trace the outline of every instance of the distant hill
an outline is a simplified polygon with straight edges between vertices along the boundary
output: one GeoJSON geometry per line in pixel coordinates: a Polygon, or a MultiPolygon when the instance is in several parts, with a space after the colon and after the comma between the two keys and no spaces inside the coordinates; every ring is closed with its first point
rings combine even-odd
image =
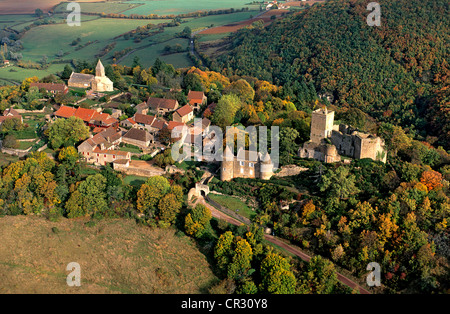
{"type": "Polygon", "coordinates": [[[318,5],[277,22],[266,28],[242,29],[232,39],[232,49],[210,67],[229,69],[228,73],[240,75],[250,75],[282,85],[295,92],[295,82],[304,80],[313,82],[319,94],[331,94],[339,107],[356,107],[380,121],[385,121],[415,129],[424,136],[430,133],[438,136],[441,144],[450,149],[450,113],[445,108],[448,104],[448,83],[450,70],[447,61],[449,54],[449,3],[445,0],[412,0],[380,1],[382,17],[382,27],[369,27],[365,19],[370,12],[366,10],[367,0],[337,0],[318,5]]]}

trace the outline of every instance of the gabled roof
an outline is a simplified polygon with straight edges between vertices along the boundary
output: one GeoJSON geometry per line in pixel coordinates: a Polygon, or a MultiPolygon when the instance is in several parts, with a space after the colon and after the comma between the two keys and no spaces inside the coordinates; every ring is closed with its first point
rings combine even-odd
{"type": "Polygon", "coordinates": [[[148,106],[152,108],[153,109],[163,108],[164,109],[175,110],[177,105],[177,100],[171,99],[158,98],[150,97],[147,102],[148,106]]]}
{"type": "Polygon", "coordinates": [[[127,132],[123,137],[123,138],[127,138],[140,141],[145,142],[152,140],[153,136],[145,130],[138,129],[134,128],[133,128],[127,132]]]}
{"type": "Polygon", "coordinates": [[[125,120],[127,121],[133,125],[137,123],[138,122],[135,122],[132,118],[129,118],[125,120]]]}
{"type": "Polygon", "coordinates": [[[76,110],[75,115],[76,116],[86,122],[89,122],[97,112],[95,110],[78,107],[76,110]]]}
{"type": "Polygon", "coordinates": [[[12,108],[8,108],[4,110],[3,115],[4,116],[20,116],[19,112],[12,108]]]}
{"type": "Polygon", "coordinates": [[[188,96],[187,95],[188,100],[199,100],[197,101],[202,102],[205,96],[204,92],[196,91],[189,91],[188,96]]]}
{"type": "MultiPolygon", "coordinates": [[[[186,126],[186,124],[184,123],[174,121],[170,121],[168,124],[167,128],[170,130],[172,130],[176,127],[179,126],[183,127],[181,126],[186,126]]],[[[181,131],[181,128],[180,129],[181,131]]]]}
{"type": "Polygon", "coordinates": [[[75,115],[76,109],[76,108],[65,106],[61,106],[55,113],[54,111],[54,115],[58,117],[68,118],[75,115]]]}
{"type": "Polygon", "coordinates": [[[193,111],[192,107],[188,104],[184,106],[177,110],[176,113],[180,115],[180,117],[182,117],[186,116],[192,112],[193,112],[193,111]]]}
{"type": "Polygon", "coordinates": [[[167,123],[165,121],[157,119],[156,118],[152,125],[152,129],[153,128],[161,130],[165,127],[167,127],[167,123]]]}
{"type": "Polygon", "coordinates": [[[68,88],[67,87],[65,84],[51,83],[32,83],[31,82],[30,87],[36,87],[39,89],[43,88],[44,89],[48,91],[64,91],[68,88]]]}
{"type": "Polygon", "coordinates": [[[152,125],[152,124],[155,119],[155,117],[153,116],[136,113],[134,117],[134,121],[137,123],[139,123],[147,125],[152,125]]]}
{"type": "Polygon", "coordinates": [[[95,76],[91,74],[73,73],[72,72],[70,79],[69,78],[69,83],[85,84],[89,84],[94,80],[95,76]]]}

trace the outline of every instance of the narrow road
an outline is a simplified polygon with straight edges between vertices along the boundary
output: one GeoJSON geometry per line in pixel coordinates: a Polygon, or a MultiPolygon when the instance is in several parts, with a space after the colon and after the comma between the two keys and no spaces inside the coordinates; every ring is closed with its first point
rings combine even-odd
{"type": "MultiPolygon", "coordinates": [[[[276,245],[297,256],[308,263],[311,257],[303,252],[297,247],[287,243],[280,239],[270,235],[265,234],[265,238],[266,240],[276,245]]],[[[220,211],[205,201],[201,195],[197,200],[194,206],[198,203],[205,205],[210,210],[213,217],[224,220],[231,224],[238,226],[243,225],[243,223],[231,217],[220,211]]],[[[370,294],[370,292],[355,282],[336,271],[338,281],[347,286],[358,291],[361,294],[370,294]]]]}

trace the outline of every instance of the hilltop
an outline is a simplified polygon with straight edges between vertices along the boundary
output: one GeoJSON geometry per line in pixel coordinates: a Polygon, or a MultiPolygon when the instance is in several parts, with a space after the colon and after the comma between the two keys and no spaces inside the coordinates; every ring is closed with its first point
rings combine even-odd
{"type": "Polygon", "coordinates": [[[430,134],[439,137],[439,144],[448,147],[449,139],[449,118],[444,109],[449,89],[442,89],[448,85],[449,67],[447,62],[449,46],[448,2],[444,0],[426,1],[413,0],[379,1],[382,9],[382,27],[369,27],[365,21],[369,13],[366,9],[367,1],[359,0],[345,1],[337,0],[315,5],[309,9],[281,20],[266,28],[253,27],[241,30],[231,38],[231,50],[209,66],[214,69],[227,69],[228,73],[253,76],[284,86],[287,93],[295,94],[299,81],[313,82],[319,95],[326,96],[340,108],[358,108],[379,121],[389,122],[417,132],[424,137],[430,134]]]}

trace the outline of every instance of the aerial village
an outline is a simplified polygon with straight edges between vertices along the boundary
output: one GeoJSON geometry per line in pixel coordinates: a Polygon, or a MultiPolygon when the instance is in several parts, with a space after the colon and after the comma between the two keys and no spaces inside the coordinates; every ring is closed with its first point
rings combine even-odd
{"type": "MultiPolygon", "coordinates": [[[[77,146],[78,153],[89,164],[97,166],[113,165],[113,169],[124,173],[149,177],[162,174],[168,171],[179,171],[176,167],[156,168],[153,163],[131,158],[132,156],[146,154],[152,158],[170,147],[174,142],[179,141],[188,145],[201,142],[202,151],[214,150],[217,139],[214,130],[210,132],[211,120],[202,116],[202,111],[213,112],[217,104],[209,102],[204,92],[190,90],[187,95],[188,103],[182,107],[176,99],[149,97],[147,101],[135,105],[135,116],[123,118],[120,99],[125,93],[114,94],[109,101],[94,109],[61,105],[53,105],[53,113],[48,117],[50,124],[59,119],[68,119],[73,116],[81,119],[90,130],[90,136],[77,146]],[[119,149],[124,146],[136,149],[136,151],[119,149]],[[194,117],[200,118],[201,123],[194,124],[194,117]]],[[[341,155],[356,159],[369,158],[385,162],[387,157],[382,138],[359,132],[346,125],[334,125],[334,112],[322,107],[313,112],[311,124],[311,139],[299,148],[298,156],[302,158],[310,158],[328,163],[341,161],[341,155]]],[[[250,160],[248,151],[241,149],[235,154],[227,147],[223,152],[224,160],[220,169],[220,180],[228,181],[236,177],[270,179],[275,170],[269,152],[263,155],[258,152],[256,160],[250,160]]],[[[70,88],[86,89],[86,98],[98,99],[115,90],[112,82],[106,75],[103,63],[99,59],[94,74],[72,73],[67,84],[59,83],[31,83],[29,88],[36,87],[52,95],[67,94],[70,88]]],[[[22,115],[15,109],[9,108],[0,117],[0,124],[10,118],[18,118],[23,121],[22,115]]],[[[15,154],[15,151],[2,149],[3,152],[15,154]]]]}

